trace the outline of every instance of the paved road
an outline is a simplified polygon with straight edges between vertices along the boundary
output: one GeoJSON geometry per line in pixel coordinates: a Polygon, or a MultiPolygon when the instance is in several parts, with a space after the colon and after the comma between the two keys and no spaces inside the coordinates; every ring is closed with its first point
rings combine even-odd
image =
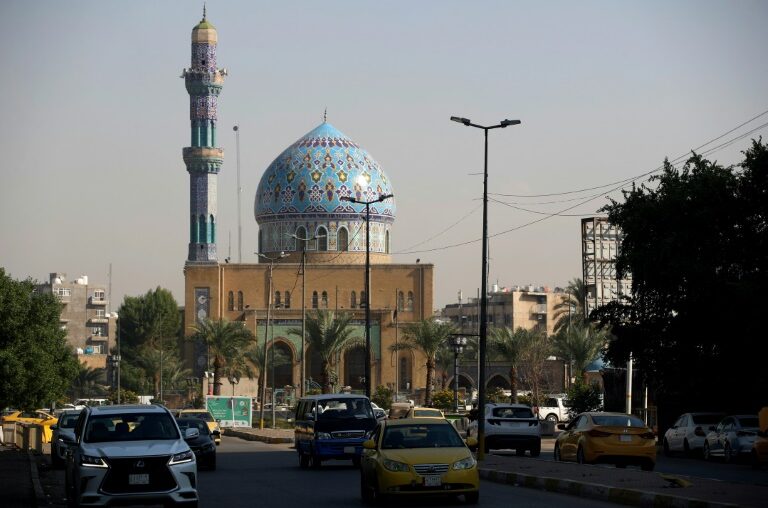
{"type": "MultiPolygon", "coordinates": [[[[218,469],[214,472],[201,472],[200,477],[201,508],[233,508],[258,506],[281,507],[303,506],[322,507],[359,507],[359,471],[346,461],[324,463],[322,470],[299,470],[295,451],[288,445],[277,445],[226,438],[218,449],[218,469]]],[[[503,507],[512,505],[532,507],[570,506],[574,507],[619,506],[574,497],[482,481],[480,506],[503,507]]],[[[389,502],[389,506],[422,507],[461,506],[461,502],[451,499],[437,499],[431,500],[414,499],[389,502]]]]}

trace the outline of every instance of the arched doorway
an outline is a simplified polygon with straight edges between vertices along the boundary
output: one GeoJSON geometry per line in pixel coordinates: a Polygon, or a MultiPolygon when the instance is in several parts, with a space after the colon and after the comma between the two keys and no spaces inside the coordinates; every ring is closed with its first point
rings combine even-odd
{"type": "Polygon", "coordinates": [[[399,391],[408,392],[412,391],[414,389],[413,382],[413,374],[412,369],[413,365],[413,361],[411,353],[405,351],[399,353],[398,362],[398,376],[399,380],[398,387],[399,391]]]}
{"type": "Polygon", "coordinates": [[[365,348],[357,346],[347,350],[344,355],[344,384],[351,387],[354,390],[360,390],[365,389],[365,348]]]}
{"type": "Polygon", "coordinates": [[[293,353],[290,347],[282,341],[276,341],[274,345],[274,367],[270,364],[273,358],[271,349],[268,351],[267,364],[267,374],[268,386],[278,388],[283,388],[288,385],[293,385],[293,364],[294,362],[293,353]],[[273,383],[273,372],[274,374],[274,386],[273,383]]]}
{"type": "Polygon", "coordinates": [[[486,386],[489,388],[498,388],[504,390],[510,390],[510,384],[508,379],[502,375],[496,374],[491,377],[487,382],[486,386]]]}

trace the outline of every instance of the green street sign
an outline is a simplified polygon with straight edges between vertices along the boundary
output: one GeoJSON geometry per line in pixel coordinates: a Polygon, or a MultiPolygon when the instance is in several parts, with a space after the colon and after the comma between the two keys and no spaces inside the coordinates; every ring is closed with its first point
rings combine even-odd
{"type": "Polygon", "coordinates": [[[251,428],[252,424],[252,406],[250,397],[207,396],[206,397],[206,407],[216,420],[220,420],[220,426],[224,428],[243,427],[251,428]]]}

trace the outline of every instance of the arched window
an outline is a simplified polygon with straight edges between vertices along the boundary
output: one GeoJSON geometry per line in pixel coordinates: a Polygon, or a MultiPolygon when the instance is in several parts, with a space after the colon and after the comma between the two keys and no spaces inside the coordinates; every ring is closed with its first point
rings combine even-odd
{"type": "Polygon", "coordinates": [[[234,309],[234,292],[229,290],[228,295],[228,303],[227,307],[229,311],[233,311],[234,309]]]}
{"type": "Polygon", "coordinates": [[[307,250],[307,235],[306,230],[303,226],[299,226],[296,230],[295,234],[297,238],[297,249],[299,252],[307,250]]]}
{"type": "Polygon", "coordinates": [[[285,291],[285,302],[284,307],[287,309],[291,308],[291,295],[290,291],[285,291]]]}
{"type": "Polygon", "coordinates": [[[366,308],[366,307],[368,303],[366,299],[366,293],[365,291],[361,291],[360,294],[360,308],[366,308]]]}
{"type": "Polygon", "coordinates": [[[407,300],[406,305],[406,310],[409,311],[413,311],[414,307],[414,295],[412,291],[409,291],[407,300]]]}
{"type": "Polygon", "coordinates": [[[321,300],[322,308],[328,308],[328,295],[326,291],[323,291],[322,293],[321,300]]]}
{"type": "Polygon", "coordinates": [[[408,359],[405,355],[400,357],[399,374],[398,372],[400,378],[399,387],[400,390],[409,390],[412,388],[411,383],[411,374],[408,359]]]}
{"type": "Polygon", "coordinates": [[[350,308],[356,308],[357,304],[357,296],[355,291],[352,291],[350,297],[350,308]]]}
{"type": "Polygon", "coordinates": [[[406,310],[405,309],[404,293],[402,291],[398,292],[397,301],[397,309],[400,311],[406,310]]]}
{"type": "Polygon", "coordinates": [[[281,299],[281,294],[279,291],[275,291],[275,297],[274,304],[275,308],[280,308],[282,304],[281,299]]]}
{"type": "Polygon", "coordinates": [[[243,311],[243,293],[242,291],[238,291],[237,302],[237,310],[243,311]]]}
{"type": "Polygon", "coordinates": [[[213,215],[211,214],[209,219],[210,221],[210,230],[209,232],[210,236],[209,243],[214,243],[216,242],[215,235],[215,220],[213,215]]]}
{"type": "Polygon", "coordinates": [[[328,234],[326,228],[321,226],[317,230],[316,234],[318,245],[318,251],[328,251],[328,234]]]}
{"type": "Polygon", "coordinates": [[[337,247],[338,251],[348,251],[348,233],[347,229],[342,227],[338,230],[337,237],[337,247]]]}
{"type": "Polygon", "coordinates": [[[206,227],[206,221],[204,216],[200,214],[198,221],[198,243],[205,243],[207,238],[206,227]]]}
{"type": "Polygon", "coordinates": [[[313,309],[317,309],[318,307],[318,295],[317,291],[313,291],[312,298],[312,307],[313,309]]]}
{"type": "Polygon", "coordinates": [[[385,253],[389,254],[390,252],[390,232],[388,229],[385,233],[385,253]]]}

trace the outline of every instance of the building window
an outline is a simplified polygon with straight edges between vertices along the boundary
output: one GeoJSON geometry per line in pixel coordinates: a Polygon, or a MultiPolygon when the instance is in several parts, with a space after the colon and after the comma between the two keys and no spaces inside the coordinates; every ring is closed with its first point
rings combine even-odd
{"type": "Polygon", "coordinates": [[[60,297],[71,296],[71,289],[69,288],[53,288],[53,294],[60,297]]]}
{"type": "Polygon", "coordinates": [[[353,309],[357,307],[357,296],[355,291],[352,291],[350,297],[350,308],[354,308],[353,309]]]}
{"type": "Polygon", "coordinates": [[[313,309],[317,309],[318,307],[318,295],[317,291],[313,291],[312,298],[312,307],[313,309]]]}
{"type": "Polygon", "coordinates": [[[101,354],[101,346],[99,345],[92,345],[88,347],[91,347],[92,354],[101,354]]]}
{"type": "Polygon", "coordinates": [[[216,242],[215,231],[215,220],[213,215],[211,214],[209,219],[210,221],[209,235],[210,235],[209,243],[214,243],[216,242]]]}
{"type": "Polygon", "coordinates": [[[406,305],[406,310],[409,311],[413,311],[414,307],[414,296],[413,292],[409,291],[407,300],[406,305]]]}
{"type": "Polygon", "coordinates": [[[93,295],[93,299],[99,301],[103,301],[105,298],[105,292],[102,290],[95,290],[93,295]]]}
{"type": "Polygon", "coordinates": [[[322,308],[328,308],[328,295],[326,291],[323,291],[322,293],[321,300],[322,308]]]}
{"type": "Polygon", "coordinates": [[[275,294],[275,300],[274,302],[275,308],[280,308],[282,304],[281,299],[281,293],[278,291],[276,291],[275,294]]]}
{"type": "Polygon", "coordinates": [[[296,230],[295,234],[297,238],[297,251],[303,251],[307,250],[307,235],[306,230],[303,226],[299,226],[296,230]]]}
{"type": "Polygon", "coordinates": [[[99,318],[104,318],[106,317],[106,313],[105,309],[96,309],[96,317],[99,318]]]}
{"type": "Polygon", "coordinates": [[[103,336],[103,327],[97,326],[96,327],[92,327],[91,331],[93,336],[103,336]]]}
{"type": "Polygon", "coordinates": [[[243,293],[242,291],[238,291],[237,300],[237,310],[242,311],[243,309],[243,293]]]}
{"type": "Polygon", "coordinates": [[[398,294],[397,299],[398,299],[397,303],[397,307],[398,311],[402,311],[405,310],[405,305],[404,294],[401,290],[398,294]]]}
{"type": "Polygon", "coordinates": [[[318,251],[328,251],[328,234],[325,228],[321,226],[317,230],[316,234],[318,245],[318,251]]]}
{"type": "Polygon", "coordinates": [[[287,309],[290,309],[291,307],[291,295],[290,291],[285,291],[285,303],[284,307],[287,309]]]}
{"type": "Polygon", "coordinates": [[[348,233],[347,229],[342,227],[338,230],[337,237],[337,247],[339,251],[348,251],[348,233]]]}
{"type": "Polygon", "coordinates": [[[229,291],[228,296],[228,306],[227,306],[229,311],[233,311],[234,309],[234,293],[233,291],[229,291]]]}

